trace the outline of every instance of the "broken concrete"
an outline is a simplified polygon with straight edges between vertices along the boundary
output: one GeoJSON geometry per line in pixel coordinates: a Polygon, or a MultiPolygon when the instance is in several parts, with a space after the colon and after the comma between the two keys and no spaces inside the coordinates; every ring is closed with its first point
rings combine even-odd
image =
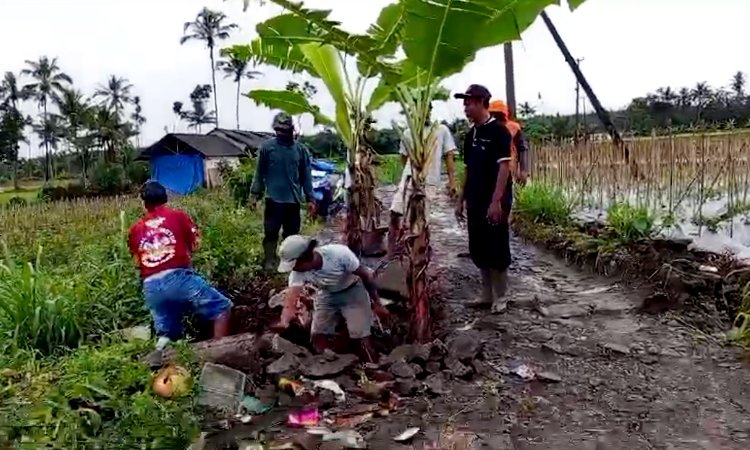
{"type": "Polygon", "coordinates": [[[304,358],[312,356],[311,352],[305,348],[295,344],[283,338],[277,334],[275,334],[270,338],[272,351],[276,354],[289,354],[304,358]]]}
{"type": "Polygon", "coordinates": [[[403,300],[407,300],[409,296],[408,286],[406,282],[406,268],[400,260],[395,260],[390,262],[381,272],[377,274],[376,282],[379,291],[383,291],[386,297],[392,298],[397,297],[403,300]]]}
{"type": "Polygon", "coordinates": [[[301,365],[301,360],[296,356],[290,353],[286,353],[267,367],[266,372],[271,375],[280,375],[291,374],[298,371],[301,365]]]}
{"type": "Polygon", "coordinates": [[[391,365],[390,369],[390,373],[399,379],[413,379],[416,377],[416,373],[411,365],[403,361],[399,361],[391,365]]]}

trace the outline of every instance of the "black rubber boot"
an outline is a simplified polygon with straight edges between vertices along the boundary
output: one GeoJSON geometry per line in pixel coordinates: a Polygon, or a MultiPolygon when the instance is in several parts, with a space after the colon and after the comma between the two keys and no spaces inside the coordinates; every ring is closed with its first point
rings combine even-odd
{"type": "Polygon", "coordinates": [[[502,271],[492,270],[491,273],[491,281],[493,294],[492,313],[502,313],[506,311],[508,302],[507,296],[508,284],[507,270],[502,271]]]}
{"type": "Polygon", "coordinates": [[[264,259],[263,268],[265,272],[270,273],[277,271],[278,265],[278,258],[276,254],[277,248],[277,241],[265,241],[264,239],[263,245],[264,255],[264,259]]]}

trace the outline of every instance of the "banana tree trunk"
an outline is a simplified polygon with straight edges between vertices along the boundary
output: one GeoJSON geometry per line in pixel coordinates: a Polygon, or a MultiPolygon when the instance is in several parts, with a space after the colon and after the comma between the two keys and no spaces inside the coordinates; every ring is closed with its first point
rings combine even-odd
{"type": "Polygon", "coordinates": [[[404,239],[404,253],[408,259],[408,264],[406,278],[412,305],[411,334],[412,341],[423,343],[429,342],[431,338],[431,325],[428,278],[427,270],[430,256],[430,236],[426,202],[425,185],[423,177],[412,177],[412,192],[409,199],[406,214],[408,222],[408,232],[404,239]]]}
{"type": "Polygon", "coordinates": [[[380,204],[375,194],[375,177],[372,170],[372,152],[364,134],[365,130],[358,130],[356,140],[356,148],[349,154],[349,173],[352,178],[349,190],[349,206],[347,216],[347,227],[346,234],[348,247],[358,255],[362,255],[364,249],[363,242],[363,233],[375,230],[379,224],[380,204]]]}

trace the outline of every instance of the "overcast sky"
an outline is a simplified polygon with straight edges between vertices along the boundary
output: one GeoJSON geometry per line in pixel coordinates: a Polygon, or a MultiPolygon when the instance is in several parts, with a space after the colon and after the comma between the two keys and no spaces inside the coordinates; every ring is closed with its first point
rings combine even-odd
{"type": "MultiPolygon", "coordinates": [[[[73,77],[76,86],[89,94],[111,74],[126,77],[135,85],[134,93],[141,96],[147,122],[143,130],[143,142],[148,145],[161,137],[165,127],[185,131],[185,124],[176,124],[171,104],[178,99],[188,104],[189,94],[197,83],[211,83],[207,49],[197,41],[179,45],[184,22],[192,20],[203,6],[224,11],[241,29],[225,44],[249,42],[255,35],[255,25],[281,11],[277,6],[253,7],[245,13],[239,0],[0,0],[0,72],[22,70],[24,61],[46,55],[58,58],[62,69],[73,77]]],[[[563,7],[549,7],[548,12],[575,57],[584,58],[582,69],[601,101],[609,108],[624,107],[634,97],[663,86],[694,86],[698,80],[725,86],[736,71],[750,71],[750,54],[743,45],[750,41],[750,1],[739,0],[589,0],[573,14],[563,7]]],[[[528,101],[543,113],[571,113],[575,107],[575,80],[540,18],[515,45],[517,100],[528,101]]],[[[463,72],[444,83],[453,91],[461,90],[471,83],[482,83],[499,97],[504,97],[503,47],[484,50],[463,72]]],[[[363,32],[389,0],[306,0],[307,6],[333,9],[333,16],[351,31],[363,32]]],[[[247,99],[241,99],[241,117],[243,129],[268,130],[273,113],[247,99]]],[[[234,128],[235,89],[231,80],[221,80],[218,88],[221,127],[234,128]]],[[[290,76],[271,68],[258,67],[265,75],[257,80],[245,82],[245,88],[283,88],[290,76]]],[[[456,100],[434,106],[437,118],[450,120],[462,116],[461,106],[456,100]]],[[[379,113],[380,124],[387,125],[398,109],[388,108],[379,113]]],[[[332,105],[322,88],[315,101],[330,112],[332,105]]],[[[305,131],[313,130],[308,122],[305,131]]]]}

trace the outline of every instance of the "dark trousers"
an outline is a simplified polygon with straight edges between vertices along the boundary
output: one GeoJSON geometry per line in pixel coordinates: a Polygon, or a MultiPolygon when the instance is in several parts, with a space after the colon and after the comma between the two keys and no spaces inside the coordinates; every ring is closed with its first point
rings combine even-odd
{"type": "Polygon", "coordinates": [[[512,192],[506,192],[506,196],[502,202],[502,210],[503,214],[499,224],[491,224],[487,216],[489,206],[488,202],[467,203],[467,223],[469,242],[469,251],[473,262],[480,270],[493,270],[504,271],[511,265],[509,214],[512,207],[512,192]]]}
{"type": "Polygon", "coordinates": [[[283,230],[283,238],[300,233],[301,223],[301,206],[297,203],[280,203],[267,199],[265,204],[264,215],[264,244],[274,246],[278,243],[279,233],[283,230]]]}

